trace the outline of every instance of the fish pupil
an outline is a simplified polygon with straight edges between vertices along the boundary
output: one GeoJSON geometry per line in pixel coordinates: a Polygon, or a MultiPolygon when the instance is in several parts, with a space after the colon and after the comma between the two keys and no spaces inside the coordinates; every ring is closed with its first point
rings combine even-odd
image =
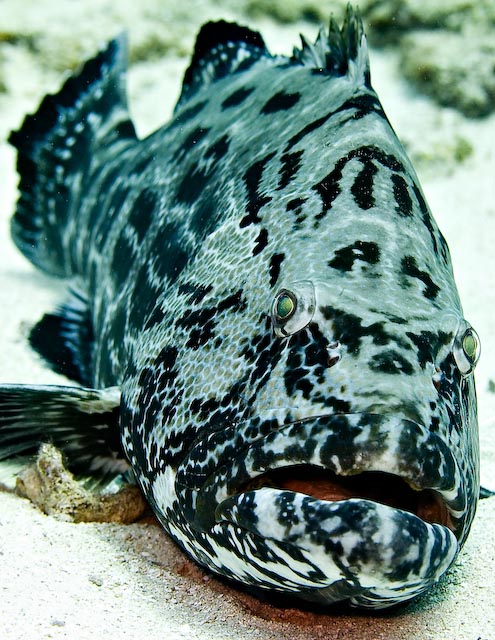
{"type": "Polygon", "coordinates": [[[285,321],[289,319],[295,313],[296,307],[296,302],[293,296],[288,293],[281,293],[277,299],[276,310],[276,316],[279,321],[285,321]]]}
{"type": "Polygon", "coordinates": [[[476,358],[477,350],[478,346],[476,338],[472,331],[467,331],[463,339],[463,349],[467,358],[471,361],[474,361],[476,358]]]}

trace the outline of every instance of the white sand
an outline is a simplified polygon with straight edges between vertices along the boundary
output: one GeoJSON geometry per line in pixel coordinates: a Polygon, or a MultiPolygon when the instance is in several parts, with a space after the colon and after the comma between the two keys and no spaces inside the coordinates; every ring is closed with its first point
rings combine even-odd
{"type": "MultiPolygon", "coordinates": [[[[495,499],[482,502],[473,530],[457,564],[442,585],[416,605],[394,616],[327,616],[304,619],[275,613],[283,622],[268,622],[250,613],[235,592],[220,588],[215,580],[207,580],[187,562],[157,527],[150,525],[117,526],[67,523],[40,514],[29,502],[0,491],[0,636],[2,640],[50,638],[142,638],[153,639],[198,638],[353,638],[490,640],[495,637],[494,547],[495,499]]],[[[488,392],[489,378],[494,379],[495,343],[492,315],[495,309],[495,254],[494,155],[495,118],[473,122],[415,96],[397,75],[395,54],[373,53],[372,66],[374,84],[398,133],[418,161],[416,166],[431,207],[451,247],[457,280],[467,317],[482,336],[483,354],[477,371],[483,482],[495,490],[495,394],[488,392]],[[471,142],[474,152],[464,163],[455,164],[448,149],[459,134],[471,142]]],[[[33,109],[47,87],[54,91],[60,80],[60,72],[34,66],[26,51],[12,46],[3,65],[11,93],[0,95],[0,182],[0,307],[2,314],[0,341],[0,381],[48,383],[62,381],[31,353],[25,343],[26,328],[57,303],[63,288],[34,270],[13,247],[8,234],[8,220],[14,209],[16,177],[13,152],[3,141],[9,129],[18,126],[24,113],[33,109]]],[[[165,61],[139,64],[131,72],[132,108],[144,133],[166,120],[177,94],[186,59],[169,58],[165,61]]],[[[266,24],[267,40],[273,50],[287,49],[297,28],[282,28],[266,24]]],[[[208,10],[203,9],[180,27],[189,43],[208,10]]],[[[60,30],[88,33],[99,18],[97,13],[83,24],[58,24],[60,30]]]]}

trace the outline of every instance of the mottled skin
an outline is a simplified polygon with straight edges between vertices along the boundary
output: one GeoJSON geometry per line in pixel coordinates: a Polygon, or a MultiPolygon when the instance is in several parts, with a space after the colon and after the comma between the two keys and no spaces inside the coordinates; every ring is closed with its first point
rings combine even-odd
{"type": "MultiPolygon", "coordinates": [[[[37,265],[54,274],[76,277],[84,294],[78,313],[88,318],[93,345],[88,357],[79,356],[75,378],[90,388],[122,387],[120,425],[123,448],[138,481],[163,526],[196,561],[219,573],[248,585],[326,602],[348,599],[355,606],[386,607],[421,593],[445,574],[466,537],[474,515],[479,488],[476,401],[472,369],[478,356],[468,342],[474,335],[463,317],[446,244],[430,213],[410,162],[396,137],[369,82],[368,59],[360,22],[350,9],[341,32],[334,24],[312,46],[305,42],[292,58],[270,56],[259,35],[224,23],[204,28],[173,121],[143,141],[136,140],[122,97],[123,52],[117,41],[100,57],[101,77],[87,93],[86,116],[73,139],[60,124],[58,183],[69,197],[44,196],[53,218],[36,219],[34,243],[25,228],[30,201],[21,199],[13,228],[17,244],[37,265]],[[356,475],[356,484],[334,500],[322,498],[312,489],[315,473],[323,487],[356,475]],[[387,486],[398,488],[396,502],[389,498],[387,486]]],[[[22,152],[22,132],[13,140],[22,152]]]]}

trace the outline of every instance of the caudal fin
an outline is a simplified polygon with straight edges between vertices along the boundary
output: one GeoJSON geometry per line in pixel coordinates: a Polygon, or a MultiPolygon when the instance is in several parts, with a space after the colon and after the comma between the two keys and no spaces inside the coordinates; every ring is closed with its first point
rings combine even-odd
{"type": "Polygon", "coordinates": [[[19,189],[20,195],[11,225],[13,239],[23,254],[41,269],[54,275],[67,276],[73,275],[69,256],[67,228],[77,213],[81,199],[88,187],[93,170],[104,162],[106,151],[116,146],[136,139],[135,131],[127,110],[124,80],[126,68],[126,38],[122,36],[112,41],[94,58],[86,62],[79,74],[69,78],[57,94],[46,96],[35,114],[27,116],[19,130],[11,133],[9,141],[18,151],[17,168],[20,175],[19,189]]]}

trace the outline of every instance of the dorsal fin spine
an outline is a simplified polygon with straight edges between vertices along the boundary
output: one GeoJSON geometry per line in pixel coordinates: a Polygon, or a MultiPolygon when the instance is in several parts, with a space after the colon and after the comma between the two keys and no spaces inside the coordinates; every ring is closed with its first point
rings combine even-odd
{"type": "Polygon", "coordinates": [[[302,64],[334,77],[345,76],[356,84],[370,85],[369,60],[365,34],[359,13],[348,4],[345,17],[342,27],[340,29],[334,18],[331,17],[327,33],[322,27],[319,31],[314,43],[310,43],[305,37],[301,36],[301,48],[294,48],[292,60],[295,64],[302,64]]]}

